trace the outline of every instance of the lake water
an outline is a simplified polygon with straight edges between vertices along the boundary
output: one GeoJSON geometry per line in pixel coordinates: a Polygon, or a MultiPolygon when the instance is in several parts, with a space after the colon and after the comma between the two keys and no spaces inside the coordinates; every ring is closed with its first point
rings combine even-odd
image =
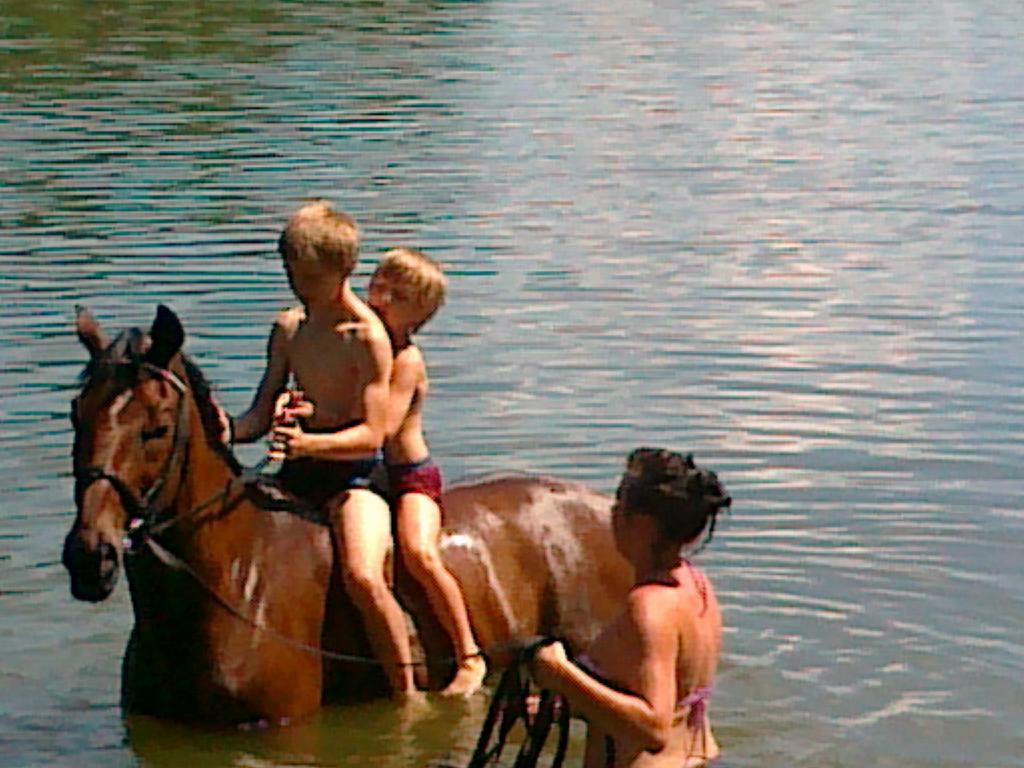
{"type": "Polygon", "coordinates": [[[72,601],[58,551],[72,516],[67,406],[85,355],[71,331],[75,304],[88,304],[111,330],[150,323],[157,302],[168,302],[186,322],[189,349],[235,413],[246,405],[261,371],[265,336],[275,312],[290,300],[274,243],[287,214],[307,197],[326,196],[357,218],[366,234],[357,287],[385,247],[413,244],[445,262],[451,276],[451,301],[421,336],[434,383],[427,415],[433,452],[450,480],[503,469],[546,471],[611,491],[630,448],[657,444],[688,450],[719,472],[736,502],[702,561],[720,591],[729,633],[712,711],[727,766],[1019,766],[1024,764],[1024,532],[1022,330],[1024,311],[1024,18],[1017,3],[975,2],[533,2],[100,2],[0,0],[0,397],[0,764],[7,766],[237,766],[465,764],[487,700],[435,705],[429,716],[405,722],[388,704],[329,709],[311,723],[282,732],[210,732],[144,720],[124,723],[118,708],[119,663],[131,617],[124,584],[100,607],[72,601]]]}

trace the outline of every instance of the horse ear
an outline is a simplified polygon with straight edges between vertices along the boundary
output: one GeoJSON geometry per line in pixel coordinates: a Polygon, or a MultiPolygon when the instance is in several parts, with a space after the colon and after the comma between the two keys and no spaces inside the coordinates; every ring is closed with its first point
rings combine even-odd
{"type": "Polygon", "coordinates": [[[89,352],[91,358],[96,358],[108,345],[108,340],[101,328],[99,323],[90,311],[79,304],[76,308],[76,329],[78,337],[89,352]]]}
{"type": "Polygon", "coordinates": [[[173,311],[161,303],[157,310],[157,314],[150,331],[151,344],[144,357],[144,361],[161,368],[166,368],[170,360],[180,349],[184,340],[184,330],[179,319],[173,311]]]}

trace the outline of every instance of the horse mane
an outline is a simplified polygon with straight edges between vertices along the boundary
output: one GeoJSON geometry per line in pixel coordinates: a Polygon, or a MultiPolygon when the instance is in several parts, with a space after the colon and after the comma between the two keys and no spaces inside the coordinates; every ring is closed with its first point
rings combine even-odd
{"type": "Polygon", "coordinates": [[[213,389],[198,366],[190,357],[182,353],[180,357],[200,418],[207,444],[221,457],[236,476],[242,473],[243,467],[231,449],[223,443],[220,436],[222,427],[219,418],[219,410],[213,399],[213,389]]]}

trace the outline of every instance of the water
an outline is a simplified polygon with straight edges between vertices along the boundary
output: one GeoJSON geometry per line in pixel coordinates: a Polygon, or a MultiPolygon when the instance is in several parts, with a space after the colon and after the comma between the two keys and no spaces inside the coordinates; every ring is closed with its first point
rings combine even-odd
{"type": "Polygon", "coordinates": [[[727,649],[712,711],[728,766],[1019,766],[1024,753],[1022,521],[1022,352],[1024,185],[1022,18],[1012,4],[968,3],[571,2],[179,3],[0,0],[0,354],[0,482],[6,493],[0,517],[0,762],[4,765],[419,765],[465,761],[485,703],[437,705],[428,719],[407,723],[386,704],[334,710],[284,733],[214,733],[143,720],[124,724],[117,707],[118,666],[131,615],[123,585],[106,605],[72,602],[57,551],[72,518],[67,407],[84,355],[71,330],[74,304],[88,304],[111,330],[149,323],[160,300],[178,310],[189,332],[187,346],[235,413],[246,405],[260,374],[266,330],[289,293],[273,245],[286,215],[305,198],[327,195],[359,220],[366,234],[357,287],[385,247],[412,244],[443,260],[451,276],[451,300],[422,336],[434,383],[427,416],[434,455],[452,480],[497,469],[544,470],[611,490],[628,449],[645,443],[686,449],[720,472],[737,504],[703,560],[724,601],[727,649]]]}

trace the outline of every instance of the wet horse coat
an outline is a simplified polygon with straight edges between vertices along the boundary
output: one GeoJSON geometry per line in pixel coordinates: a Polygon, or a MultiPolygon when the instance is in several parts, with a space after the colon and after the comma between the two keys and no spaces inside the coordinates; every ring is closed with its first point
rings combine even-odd
{"type": "MultiPolygon", "coordinates": [[[[65,541],[64,556],[75,598],[96,602],[110,595],[121,562],[127,572],[135,620],[124,661],[121,696],[126,711],[202,721],[287,720],[315,712],[323,699],[360,698],[387,690],[359,616],[343,588],[328,528],[300,514],[301,504],[285,504],[243,477],[237,459],[219,443],[216,413],[202,373],[179,350],[185,335],[176,316],[162,306],[148,336],[129,330],[110,345],[90,315],[80,312],[77,331],[93,357],[74,407],[77,518],[65,541]],[[127,554],[123,544],[128,529],[137,546],[127,554]]],[[[498,667],[509,659],[514,641],[553,632],[585,645],[618,608],[630,584],[629,568],[615,550],[610,530],[609,498],[555,478],[497,477],[451,487],[444,495],[447,533],[442,542],[442,557],[462,586],[476,636],[498,667]]],[[[431,682],[440,685],[452,665],[450,644],[400,569],[398,582],[419,620],[420,656],[431,661],[431,682]]]]}
{"type": "MultiPolygon", "coordinates": [[[[572,647],[584,648],[621,608],[632,572],[615,549],[610,530],[611,500],[580,485],[547,476],[495,476],[448,487],[443,494],[445,532],[441,542],[442,559],[462,586],[475,636],[482,647],[490,650],[492,666],[503,666],[515,658],[517,642],[548,633],[565,638],[572,647]]],[[[435,685],[440,684],[451,670],[451,645],[414,585],[399,569],[398,585],[405,603],[412,607],[428,659],[441,660],[430,667],[435,685]]]]}

